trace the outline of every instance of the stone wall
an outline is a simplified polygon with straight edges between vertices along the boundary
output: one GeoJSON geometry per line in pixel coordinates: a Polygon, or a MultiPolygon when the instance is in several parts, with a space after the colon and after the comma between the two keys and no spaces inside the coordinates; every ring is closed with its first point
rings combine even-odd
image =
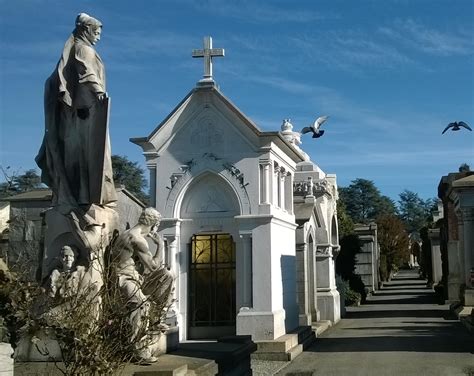
{"type": "Polygon", "coordinates": [[[361,252],[356,255],[355,273],[361,276],[368,294],[378,289],[379,278],[378,274],[379,264],[379,249],[377,237],[377,226],[374,222],[367,225],[357,225],[355,228],[355,232],[359,237],[361,244],[361,252]]]}

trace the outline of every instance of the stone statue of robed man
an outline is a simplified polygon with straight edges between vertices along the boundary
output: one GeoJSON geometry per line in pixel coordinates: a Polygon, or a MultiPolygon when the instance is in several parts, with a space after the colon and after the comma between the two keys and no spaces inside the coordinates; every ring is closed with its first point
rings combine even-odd
{"type": "Polygon", "coordinates": [[[42,181],[52,189],[54,194],[54,204],[69,207],[87,206],[92,204],[105,205],[116,200],[113,178],[108,130],[108,111],[109,99],[106,94],[106,84],[104,64],[94,48],[101,35],[102,25],[98,20],[84,13],[77,15],[75,29],[65,45],[60,59],[55,70],[45,83],[45,132],[44,139],[36,161],[42,172],[42,181]]]}

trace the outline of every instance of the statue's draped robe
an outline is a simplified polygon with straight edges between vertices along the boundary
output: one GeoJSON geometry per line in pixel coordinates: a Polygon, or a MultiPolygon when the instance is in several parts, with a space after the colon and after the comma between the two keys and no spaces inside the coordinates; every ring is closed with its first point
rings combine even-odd
{"type": "Polygon", "coordinates": [[[60,60],[55,70],[45,83],[45,133],[44,140],[36,160],[42,171],[42,181],[53,190],[55,204],[70,206],[97,204],[101,205],[116,201],[116,193],[114,187],[109,137],[107,127],[106,102],[100,103],[96,98],[96,93],[106,93],[105,71],[103,63],[93,47],[85,37],[71,35],[66,43],[60,60]]]}

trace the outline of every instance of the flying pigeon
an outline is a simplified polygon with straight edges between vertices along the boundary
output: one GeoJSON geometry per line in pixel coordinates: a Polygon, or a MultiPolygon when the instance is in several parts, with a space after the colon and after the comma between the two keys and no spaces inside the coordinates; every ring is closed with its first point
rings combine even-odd
{"type": "Polygon", "coordinates": [[[469,125],[462,121],[458,121],[460,122],[453,122],[449,124],[446,127],[443,131],[442,134],[443,134],[450,128],[452,128],[452,131],[458,131],[462,128],[459,127],[463,127],[469,130],[469,131],[473,131],[472,130],[469,125]]]}
{"type": "Polygon", "coordinates": [[[321,125],[328,119],[328,116],[322,116],[318,118],[317,118],[313,125],[309,127],[304,127],[300,133],[305,134],[311,132],[313,133],[312,138],[317,138],[321,137],[324,133],[324,130],[320,130],[321,125]]]}

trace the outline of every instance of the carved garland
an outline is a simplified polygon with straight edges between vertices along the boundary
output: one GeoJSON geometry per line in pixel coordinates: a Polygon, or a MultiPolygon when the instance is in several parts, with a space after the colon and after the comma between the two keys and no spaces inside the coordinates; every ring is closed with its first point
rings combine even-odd
{"type": "Polygon", "coordinates": [[[307,181],[297,181],[293,183],[293,187],[294,195],[306,197],[307,196],[314,196],[319,197],[326,194],[332,198],[332,189],[331,191],[332,186],[327,179],[323,179],[315,181],[314,182],[310,176],[307,181]]]}
{"type": "Polygon", "coordinates": [[[174,205],[178,196],[185,184],[193,178],[192,172],[199,171],[199,168],[205,161],[207,165],[209,161],[215,165],[214,171],[215,170],[225,169],[223,171],[216,174],[226,175],[230,178],[237,180],[241,193],[239,196],[243,206],[243,214],[250,214],[250,199],[246,188],[249,184],[249,182],[245,183],[244,179],[244,175],[237,167],[212,153],[204,153],[201,158],[192,159],[180,167],[180,172],[173,173],[170,178],[171,183],[171,187],[166,187],[170,190],[166,202],[165,212],[168,216],[172,213],[174,205]]]}

